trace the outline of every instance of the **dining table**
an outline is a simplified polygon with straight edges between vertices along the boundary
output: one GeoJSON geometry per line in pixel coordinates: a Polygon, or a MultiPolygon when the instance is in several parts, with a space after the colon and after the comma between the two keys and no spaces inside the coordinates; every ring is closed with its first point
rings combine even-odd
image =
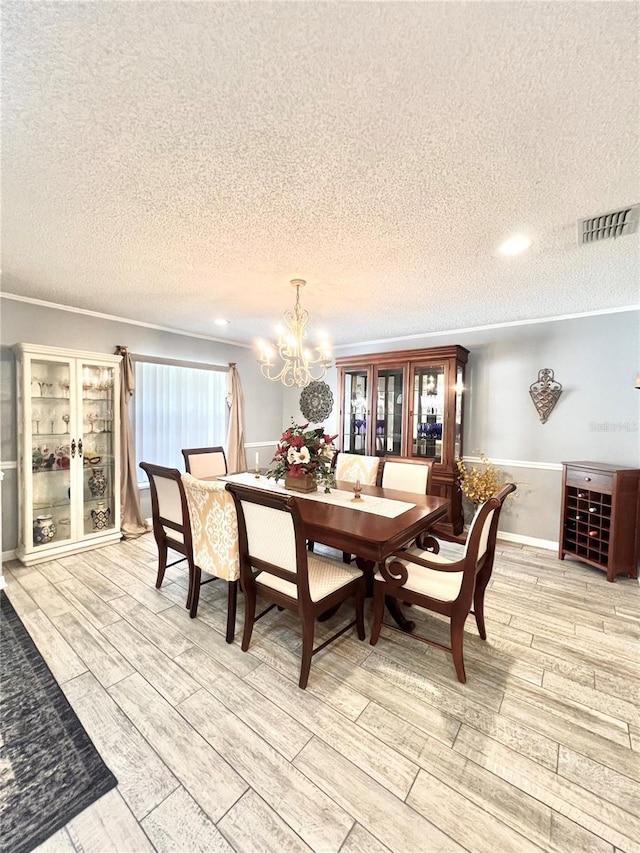
{"type": "MultiPolygon", "coordinates": [[[[234,482],[249,488],[286,494],[296,498],[307,539],[355,556],[356,563],[368,579],[368,588],[372,587],[376,565],[422,534],[426,533],[448,513],[449,499],[379,487],[362,485],[359,490],[360,498],[355,498],[354,483],[338,481],[328,494],[321,491],[308,493],[289,490],[262,474],[244,472],[224,475],[217,478],[227,482],[234,482]]],[[[406,631],[411,631],[414,624],[404,618],[395,600],[387,599],[387,605],[390,613],[400,628],[406,631]]]]}

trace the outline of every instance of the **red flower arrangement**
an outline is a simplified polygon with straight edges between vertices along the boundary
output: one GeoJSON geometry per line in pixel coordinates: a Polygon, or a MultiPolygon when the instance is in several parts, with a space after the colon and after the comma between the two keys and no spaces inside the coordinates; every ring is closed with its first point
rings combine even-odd
{"type": "Polygon", "coordinates": [[[286,476],[297,477],[306,474],[310,474],[318,481],[327,484],[332,476],[331,464],[336,450],[333,443],[337,435],[332,436],[325,434],[322,427],[307,431],[308,423],[303,425],[293,424],[282,434],[270,466],[266,473],[266,477],[272,477],[277,480],[282,479],[286,476]]]}

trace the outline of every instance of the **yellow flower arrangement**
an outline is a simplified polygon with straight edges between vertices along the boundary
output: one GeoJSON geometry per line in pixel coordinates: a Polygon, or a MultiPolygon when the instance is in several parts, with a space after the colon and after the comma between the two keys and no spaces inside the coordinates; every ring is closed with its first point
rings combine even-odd
{"type": "Polygon", "coordinates": [[[465,465],[462,459],[457,459],[456,464],[458,471],[458,480],[462,493],[472,502],[477,505],[485,502],[505,484],[500,471],[488,461],[486,454],[477,451],[482,469],[474,465],[469,468],[465,465]]]}

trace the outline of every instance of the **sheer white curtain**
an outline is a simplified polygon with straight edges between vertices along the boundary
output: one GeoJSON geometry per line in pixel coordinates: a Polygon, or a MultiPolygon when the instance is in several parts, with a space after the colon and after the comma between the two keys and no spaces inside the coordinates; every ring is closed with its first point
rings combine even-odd
{"type": "MultiPolygon", "coordinates": [[[[183,469],[184,462],[181,452],[181,448],[225,445],[226,392],[227,369],[204,369],[191,366],[135,360],[136,389],[135,400],[135,430],[136,464],[142,461],[183,469]]],[[[146,480],[144,472],[138,468],[139,483],[146,480]]]]}

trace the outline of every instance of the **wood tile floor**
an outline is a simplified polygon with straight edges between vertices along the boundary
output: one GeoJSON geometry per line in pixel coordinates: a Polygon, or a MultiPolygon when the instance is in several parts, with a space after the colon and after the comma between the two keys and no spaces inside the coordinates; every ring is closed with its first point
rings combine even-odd
{"type": "MultiPolygon", "coordinates": [[[[308,690],[298,690],[300,636],[296,619],[275,610],[257,624],[250,653],[240,652],[241,602],[235,645],[224,643],[226,590],[220,583],[203,586],[198,619],[190,620],[185,609],[185,574],[179,566],[168,570],[163,589],[155,590],[156,548],[149,534],[141,539],[27,568],[13,562],[4,566],[9,597],[120,785],[39,847],[39,853],[177,851],[340,851],[344,853],[463,851],[497,853],[532,851],[640,851],[640,588],[629,578],[608,585],[602,573],[576,562],[559,562],[553,553],[501,545],[487,599],[487,643],[480,641],[471,616],[464,645],[468,684],[458,684],[449,655],[385,628],[375,649],[350,633],[314,658],[308,690]]],[[[414,609],[412,615],[437,637],[445,638],[445,622],[414,609]]],[[[346,611],[319,628],[318,639],[350,616],[346,611]]]]}

